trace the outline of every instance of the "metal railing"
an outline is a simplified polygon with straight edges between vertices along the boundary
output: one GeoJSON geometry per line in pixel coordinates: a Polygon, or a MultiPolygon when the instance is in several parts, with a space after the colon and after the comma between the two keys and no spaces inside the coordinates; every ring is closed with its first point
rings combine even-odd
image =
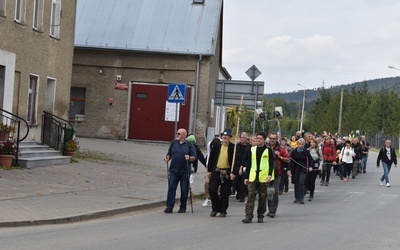
{"type": "Polygon", "coordinates": [[[73,138],[75,130],[72,124],[68,121],[62,118],[48,112],[43,111],[42,120],[42,143],[47,145],[52,148],[56,150],[61,150],[66,142],[73,138]]]}
{"type": "Polygon", "coordinates": [[[26,120],[19,116],[0,108],[0,125],[3,130],[2,132],[2,136],[1,141],[13,140],[16,145],[15,144],[17,153],[14,155],[15,159],[15,165],[19,165],[18,161],[19,155],[19,143],[24,140],[25,140],[29,133],[29,126],[26,120]],[[21,136],[21,121],[24,126],[25,132],[24,136],[21,136]],[[7,138],[4,137],[9,137],[7,138]]]}

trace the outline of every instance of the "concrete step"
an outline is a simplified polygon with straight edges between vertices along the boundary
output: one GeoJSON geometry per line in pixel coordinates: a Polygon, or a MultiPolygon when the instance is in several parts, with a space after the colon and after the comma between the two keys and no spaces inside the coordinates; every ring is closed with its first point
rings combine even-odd
{"type": "Polygon", "coordinates": [[[20,157],[23,158],[39,157],[52,156],[59,156],[61,155],[59,151],[48,149],[50,150],[32,150],[26,151],[20,150],[20,157]]]}
{"type": "Polygon", "coordinates": [[[39,157],[35,157],[23,158],[25,157],[18,158],[18,162],[21,167],[28,168],[40,167],[47,166],[60,165],[69,164],[71,161],[71,157],[67,156],[63,156],[59,155],[60,156],[53,156],[39,157]]]}
{"type": "Polygon", "coordinates": [[[59,151],[53,149],[46,145],[41,145],[34,141],[22,141],[19,146],[20,155],[18,158],[18,163],[21,167],[28,168],[58,165],[68,164],[72,161],[70,156],[62,156],[59,151]]]}

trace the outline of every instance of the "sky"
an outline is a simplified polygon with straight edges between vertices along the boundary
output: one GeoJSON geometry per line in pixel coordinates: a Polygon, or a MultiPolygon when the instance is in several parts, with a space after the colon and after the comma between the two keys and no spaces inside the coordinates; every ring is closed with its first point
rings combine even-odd
{"type": "Polygon", "coordinates": [[[316,88],[323,86],[327,87],[375,79],[400,76],[400,0],[247,0],[224,0],[223,21],[223,54],[222,65],[227,69],[233,80],[251,80],[245,73],[253,64],[262,72],[256,81],[264,81],[264,93],[288,92],[316,88]],[[387,67],[394,65],[398,70],[387,67]]]}

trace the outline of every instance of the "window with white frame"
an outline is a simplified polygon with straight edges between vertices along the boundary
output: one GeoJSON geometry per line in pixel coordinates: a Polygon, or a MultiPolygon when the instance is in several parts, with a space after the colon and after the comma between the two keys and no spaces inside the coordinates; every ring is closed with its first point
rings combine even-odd
{"type": "Polygon", "coordinates": [[[60,29],[61,15],[61,0],[52,0],[51,12],[50,29],[50,36],[55,38],[59,38],[60,29]]]}
{"type": "Polygon", "coordinates": [[[44,0],[34,0],[34,4],[33,21],[33,27],[35,30],[42,31],[43,29],[43,15],[44,3],[43,5],[44,0]]]}
{"type": "Polygon", "coordinates": [[[2,16],[6,16],[6,0],[0,0],[0,15],[2,16]]]}
{"type": "Polygon", "coordinates": [[[28,103],[27,118],[27,122],[31,125],[36,125],[37,121],[37,102],[38,84],[39,80],[38,76],[34,75],[30,75],[29,85],[28,92],[28,103]]]}
{"type": "Polygon", "coordinates": [[[25,22],[26,0],[15,0],[15,21],[19,23],[24,24],[25,22]]]}

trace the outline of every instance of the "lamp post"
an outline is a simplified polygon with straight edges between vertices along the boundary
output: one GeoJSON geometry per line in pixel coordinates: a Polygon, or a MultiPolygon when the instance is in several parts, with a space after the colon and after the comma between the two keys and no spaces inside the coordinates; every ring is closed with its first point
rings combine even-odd
{"type": "Polygon", "coordinates": [[[300,121],[300,132],[302,133],[303,126],[304,112],[305,101],[306,95],[306,87],[298,83],[297,85],[298,85],[304,88],[304,93],[303,98],[302,109],[300,121]]]}
{"type": "Polygon", "coordinates": [[[388,66],[388,68],[394,69],[400,71],[400,69],[397,68],[393,66],[388,66]]]}
{"type": "MultiPolygon", "coordinates": [[[[400,69],[397,68],[393,66],[388,66],[388,68],[394,69],[400,71],[400,69]]],[[[400,143],[400,137],[399,137],[399,143],[400,143]]],[[[400,144],[399,145],[400,145],[400,144]]]]}

